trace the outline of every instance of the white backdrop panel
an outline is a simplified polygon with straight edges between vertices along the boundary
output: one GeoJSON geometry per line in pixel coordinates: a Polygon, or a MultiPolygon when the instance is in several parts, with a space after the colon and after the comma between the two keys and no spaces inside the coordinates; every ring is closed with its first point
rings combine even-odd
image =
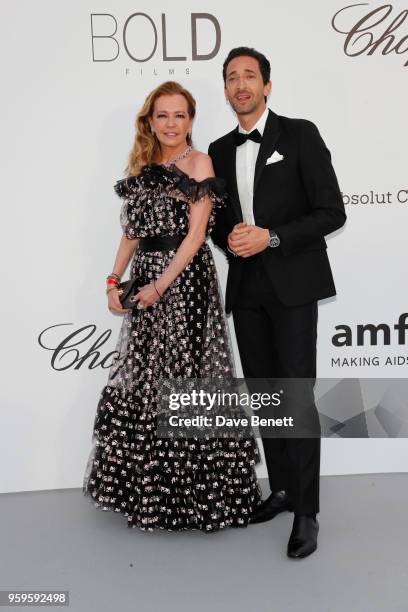
{"type": "MultiPolygon", "coordinates": [[[[344,0],[269,2],[170,1],[105,3],[74,1],[67,3],[23,0],[17,4],[3,2],[4,27],[1,39],[3,98],[1,153],[3,221],[3,298],[1,304],[3,379],[1,390],[2,443],[0,492],[80,486],[91,442],[91,431],[100,390],[106,381],[110,352],[114,350],[121,319],[107,313],[103,278],[110,272],[120,235],[119,215],[120,201],[113,191],[113,183],[121,177],[133,139],[134,118],[147,93],[163,80],[176,79],[191,90],[199,104],[193,138],[198,149],[206,150],[209,142],[233,128],[236,120],[224,101],[221,67],[230,48],[240,45],[254,46],[271,58],[273,89],[268,105],[281,115],[307,118],[316,122],[332,153],[333,161],[346,202],[353,193],[358,203],[347,205],[348,223],[327,242],[339,296],[321,303],[319,313],[318,374],[323,377],[407,377],[406,342],[400,343],[393,326],[407,309],[407,290],[402,265],[407,256],[406,233],[408,214],[407,195],[406,157],[407,53],[381,55],[385,43],[372,53],[349,57],[344,51],[345,36],[333,30],[332,17],[347,4],[344,0]],[[222,43],[214,59],[192,60],[191,14],[205,11],[219,21],[222,43]],[[357,345],[355,326],[369,323],[390,325],[390,341],[357,345]],[[156,53],[147,62],[135,62],[125,52],[122,35],[126,19],[136,11],[148,15],[131,20],[127,31],[129,50],[144,58],[153,50],[154,23],[158,36],[156,53]],[[119,56],[111,62],[92,61],[92,41],[97,59],[115,57],[117,46],[113,39],[91,38],[91,14],[110,14],[94,19],[94,34],[111,35],[116,19],[119,56]],[[336,347],[332,340],[339,326],[349,326],[353,337],[349,346],[336,347]],[[187,59],[163,61],[162,13],[166,21],[167,54],[187,59]],[[379,365],[352,366],[351,357],[379,358],[379,365]],[[386,356],[400,357],[401,365],[385,365],[386,356]],[[364,203],[374,196],[383,203],[364,203]],[[55,350],[62,341],[66,347],[55,350]]],[[[322,474],[335,474],[408,470],[408,446],[405,440],[336,440],[323,440],[322,474]]],[[[215,31],[210,20],[197,21],[197,49],[202,55],[214,49],[215,31]]],[[[382,4],[370,2],[341,13],[335,25],[344,30],[382,4]]],[[[369,30],[362,41],[378,39],[404,7],[396,1],[390,14],[369,30]]],[[[222,255],[215,252],[221,283],[225,287],[226,267],[222,255]]],[[[408,34],[408,24],[403,20],[396,31],[394,44],[408,34]]],[[[350,49],[363,48],[361,41],[350,49]]],[[[267,475],[262,465],[258,475],[267,475]]]]}

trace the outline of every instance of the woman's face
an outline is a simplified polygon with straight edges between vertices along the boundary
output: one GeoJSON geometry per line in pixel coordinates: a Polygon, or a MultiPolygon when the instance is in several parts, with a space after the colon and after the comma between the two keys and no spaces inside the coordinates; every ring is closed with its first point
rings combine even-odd
{"type": "Polygon", "coordinates": [[[153,115],[149,120],[150,126],[155,133],[161,145],[169,147],[178,147],[186,143],[187,135],[192,130],[192,120],[189,115],[187,101],[183,95],[179,94],[163,95],[157,98],[154,106],[153,115]]]}

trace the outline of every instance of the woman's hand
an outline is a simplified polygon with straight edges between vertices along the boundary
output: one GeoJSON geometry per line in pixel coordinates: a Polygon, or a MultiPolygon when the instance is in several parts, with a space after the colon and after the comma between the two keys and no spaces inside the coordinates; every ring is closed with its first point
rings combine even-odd
{"type": "Polygon", "coordinates": [[[111,312],[115,312],[119,314],[124,314],[130,310],[131,309],[125,309],[123,308],[121,303],[120,303],[118,290],[119,289],[115,288],[109,291],[108,296],[108,307],[111,312]]]}
{"type": "Polygon", "coordinates": [[[130,299],[130,301],[134,302],[138,301],[137,308],[142,309],[146,308],[152,305],[156,302],[160,300],[161,297],[155,287],[153,282],[152,282],[140,288],[137,294],[130,299]]]}

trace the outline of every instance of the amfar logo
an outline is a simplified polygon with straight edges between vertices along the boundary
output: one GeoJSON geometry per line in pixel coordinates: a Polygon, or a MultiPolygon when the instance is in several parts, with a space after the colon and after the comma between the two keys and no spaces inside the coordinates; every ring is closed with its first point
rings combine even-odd
{"type": "Polygon", "coordinates": [[[399,316],[398,323],[391,326],[385,323],[373,324],[357,324],[355,332],[349,325],[339,325],[334,328],[339,332],[332,337],[332,344],[337,347],[351,346],[355,345],[360,346],[364,346],[368,344],[371,346],[377,346],[382,339],[382,344],[387,346],[391,344],[391,329],[395,330],[397,340],[399,345],[406,345],[406,334],[408,330],[408,313],[404,313],[399,316]]]}
{"type": "MultiPolygon", "coordinates": [[[[365,14],[355,22],[355,8],[369,6],[367,2],[347,6],[339,10],[334,16],[331,23],[335,31],[346,35],[344,46],[344,51],[347,56],[354,57],[364,54],[371,56],[378,51],[384,56],[393,53],[400,55],[408,52],[408,34],[401,31],[401,27],[404,23],[408,32],[408,26],[406,22],[408,15],[408,10],[404,10],[395,16],[390,14],[395,10],[391,4],[383,5],[365,14]]],[[[408,66],[408,61],[403,65],[408,66]]]]}
{"type": "MultiPolygon", "coordinates": [[[[113,62],[119,57],[122,42],[123,49],[129,58],[135,62],[143,63],[148,61],[156,54],[160,41],[162,52],[162,61],[178,62],[187,61],[187,55],[177,56],[169,54],[169,49],[174,41],[180,42],[180,24],[175,28],[170,29],[167,23],[166,13],[161,14],[161,22],[159,26],[149,14],[138,12],[130,15],[126,20],[122,28],[118,32],[118,21],[114,15],[106,13],[91,14],[92,58],[94,62],[113,62]]],[[[194,61],[210,60],[216,56],[220,48],[221,42],[221,30],[219,22],[214,15],[207,13],[190,13],[190,38],[191,58],[194,61]],[[206,53],[199,53],[199,49],[203,49],[203,44],[199,45],[197,27],[200,22],[210,22],[215,35],[212,49],[208,49],[208,35],[204,43],[206,53]]]]}

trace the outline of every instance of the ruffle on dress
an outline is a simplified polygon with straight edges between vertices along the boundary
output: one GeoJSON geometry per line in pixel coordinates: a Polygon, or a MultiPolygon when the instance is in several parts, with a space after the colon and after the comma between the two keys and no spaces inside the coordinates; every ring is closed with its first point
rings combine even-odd
{"type": "Polygon", "coordinates": [[[197,182],[174,164],[168,167],[158,164],[145,165],[139,175],[133,175],[117,181],[113,187],[118,196],[124,198],[134,197],[143,193],[148,189],[161,190],[174,192],[175,197],[180,197],[180,199],[187,199],[190,203],[197,202],[208,195],[216,206],[224,206],[226,198],[226,184],[225,180],[219,177],[209,177],[197,182]]]}
{"type": "Polygon", "coordinates": [[[139,175],[133,175],[117,181],[114,187],[116,194],[124,200],[120,213],[120,223],[123,232],[128,239],[134,239],[148,236],[167,235],[186,235],[188,231],[188,220],[189,204],[198,203],[207,196],[213,203],[208,225],[208,234],[210,234],[215,223],[215,216],[217,209],[225,207],[227,198],[226,183],[221,177],[208,177],[201,181],[197,181],[189,176],[174,164],[169,167],[157,164],[152,164],[144,167],[139,175]]]}

